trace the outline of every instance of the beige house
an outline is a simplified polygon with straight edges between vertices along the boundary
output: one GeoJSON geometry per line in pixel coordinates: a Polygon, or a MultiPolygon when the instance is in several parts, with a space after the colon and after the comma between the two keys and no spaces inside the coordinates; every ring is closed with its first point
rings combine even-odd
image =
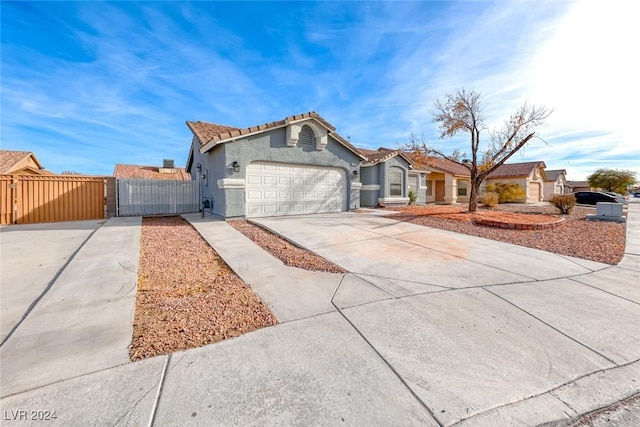
{"type": "Polygon", "coordinates": [[[509,183],[518,184],[521,188],[525,190],[525,198],[519,202],[530,203],[536,203],[544,200],[544,183],[547,178],[544,170],[546,166],[544,162],[539,161],[529,162],[508,164],[504,164],[499,167],[489,175],[483,184],[483,187],[489,184],[502,182],[503,183],[509,183]]]}
{"type": "Polygon", "coordinates": [[[50,171],[45,171],[43,166],[32,152],[4,150],[0,150],[0,174],[29,175],[52,175],[50,171]]]}
{"type": "Polygon", "coordinates": [[[470,177],[468,169],[460,163],[437,157],[428,157],[409,154],[414,162],[414,169],[426,171],[426,202],[440,204],[468,203],[470,194],[470,177]]]}
{"type": "Polygon", "coordinates": [[[551,199],[555,195],[561,194],[565,194],[568,192],[567,189],[566,170],[562,169],[560,170],[545,170],[546,178],[544,182],[544,200],[547,201],[551,199]]]}
{"type": "Polygon", "coordinates": [[[594,191],[596,190],[593,186],[592,188],[588,182],[589,181],[567,181],[566,184],[566,192],[569,193],[583,191],[594,191]]]}

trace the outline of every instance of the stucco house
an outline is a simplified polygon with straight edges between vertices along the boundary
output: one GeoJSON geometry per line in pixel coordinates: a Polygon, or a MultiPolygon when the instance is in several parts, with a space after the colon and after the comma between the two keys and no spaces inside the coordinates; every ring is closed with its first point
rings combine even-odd
{"type": "Polygon", "coordinates": [[[426,195],[427,203],[445,204],[468,203],[470,194],[470,174],[468,169],[460,163],[455,162],[447,159],[436,157],[427,157],[420,160],[430,172],[427,176],[427,188],[426,195]]]}
{"type": "Polygon", "coordinates": [[[187,125],[193,134],[191,146],[187,160],[186,169],[193,179],[200,181],[203,209],[225,219],[313,213],[338,212],[360,208],[360,163],[368,159],[349,142],[336,133],[334,127],[314,111],[287,117],[281,120],[245,128],[239,128],[200,121],[188,121],[187,125]]]}
{"type": "Polygon", "coordinates": [[[569,193],[577,192],[582,191],[594,191],[597,189],[595,188],[590,186],[589,182],[587,181],[567,181],[566,184],[566,192],[569,193]]]}
{"type": "Polygon", "coordinates": [[[177,180],[190,181],[192,178],[185,168],[175,167],[173,160],[165,160],[162,166],[147,166],[139,165],[117,164],[114,166],[113,176],[117,178],[130,179],[168,180],[177,180]]]}
{"type": "Polygon", "coordinates": [[[0,150],[0,174],[31,175],[54,175],[50,172],[45,170],[41,163],[36,157],[33,152],[6,150],[0,150]]]}
{"type": "Polygon", "coordinates": [[[413,163],[408,154],[400,150],[394,150],[386,148],[375,150],[363,149],[358,150],[367,158],[360,166],[361,181],[362,185],[360,197],[361,206],[368,207],[400,205],[406,205],[410,202],[409,192],[413,191],[416,195],[416,204],[425,204],[427,200],[427,187],[426,178],[429,170],[413,170],[413,163]]]}
{"type": "Polygon", "coordinates": [[[543,161],[533,161],[535,162],[512,163],[505,163],[492,172],[483,183],[481,190],[489,184],[501,182],[518,184],[525,192],[525,198],[519,202],[530,203],[536,203],[544,200],[544,183],[546,175],[544,170],[546,166],[543,161]]]}
{"type": "Polygon", "coordinates": [[[555,195],[559,195],[568,193],[567,189],[566,170],[562,169],[560,170],[545,170],[546,179],[544,181],[544,200],[547,201],[551,199],[555,195]]]}

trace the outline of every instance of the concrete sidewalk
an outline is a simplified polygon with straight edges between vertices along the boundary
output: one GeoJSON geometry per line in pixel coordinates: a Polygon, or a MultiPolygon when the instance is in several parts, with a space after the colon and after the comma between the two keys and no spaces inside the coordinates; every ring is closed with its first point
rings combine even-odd
{"type": "Polygon", "coordinates": [[[49,290],[0,349],[0,365],[1,395],[6,396],[116,366],[129,363],[128,347],[131,341],[137,279],[137,273],[141,218],[112,218],[97,230],[56,279],[49,290]]]}
{"type": "MultiPolygon", "coordinates": [[[[565,421],[640,392],[640,347],[638,278],[640,274],[640,205],[630,206],[627,227],[627,251],[621,265],[614,267],[461,235],[420,228],[375,216],[348,214],[261,220],[290,238],[348,269],[350,274],[319,274],[287,267],[224,222],[192,215],[187,217],[209,243],[272,309],[281,323],[225,342],[133,363],[120,363],[120,357],[107,351],[107,363],[101,367],[81,363],[86,354],[70,361],[80,368],[76,374],[61,369],[69,379],[22,386],[22,392],[5,393],[5,379],[30,367],[16,364],[5,372],[3,359],[1,409],[7,425],[31,425],[29,410],[57,411],[52,425],[298,425],[531,425],[565,421]]],[[[131,229],[121,228],[132,238],[140,224],[131,224],[131,229]]],[[[129,316],[125,309],[112,318],[115,323],[129,316]]],[[[107,347],[118,350],[122,341],[104,342],[107,347]]],[[[27,353],[38,352],[37,339],[27,353]]],[[[66,345],[82,348],[83,343],[70,341],[66,345]]],[[[23,383],[10,379],[14,391],[23,383]]]]}

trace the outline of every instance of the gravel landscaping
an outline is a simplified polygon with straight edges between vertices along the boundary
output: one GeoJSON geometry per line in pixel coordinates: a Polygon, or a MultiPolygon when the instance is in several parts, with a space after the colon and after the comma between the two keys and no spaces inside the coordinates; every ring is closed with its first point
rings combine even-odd
{"type": "Polygon", "coordinates": [[[285,265],[313,271],[321,271],[339,273],[345,273],[345,270],[329,261],[307,250],[301,248],[292,244],[286,240],[251,222],[237,220],[239,221],[230,221],[229,224],[242,233],[272,255],[281,260],[285,265]]]}
{"type": "Polygon", "coordinates": [[[549,205],[503,204],[492,209],[478,208],[478,215],[488,214],[499,215],[503,219],[513,214],[513,221],[524,221],[527,216],[531,222],[538,218],[542,221],[547,221],[549,215],[565,218],[565,222],[551,229],[532,230],[502,229],[475,224],[473,220],[476,215],[468,213],[465,206],[444,206],[434,205],[387,209],[397,211],[391,218],[398,220],[445,230],[476,236],[574,257],[615,265],[621,261],[624,253],[626,238],[626,224],[601,221],[589,221],[585,219],[586,214],[595,213],[595,208],[576,207],[571,215],[558,215],[554,207],[549,205]]]}
{"type": "Polygon", "coordinates": [[[276,318],[253,291],[237,276],[189,223],[180,217],[163,217],[159,218],[144,218],[142,224],[137,295],[130,356],[133,361],[178,350],[197,347],[216,342],[277,323],[276,318]]]}

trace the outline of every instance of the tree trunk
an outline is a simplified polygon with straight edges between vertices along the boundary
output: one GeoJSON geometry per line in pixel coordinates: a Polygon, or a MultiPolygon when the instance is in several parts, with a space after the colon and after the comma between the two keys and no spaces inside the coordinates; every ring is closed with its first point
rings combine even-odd
{"type": "Polygon", "coordinates": [[[476,212],[477,208],[477,202],[479,189],[479,185],[476,185],[475,180],[472,180],[470,184],[470,194],[468,210],[470,212],[476,212]]]}

